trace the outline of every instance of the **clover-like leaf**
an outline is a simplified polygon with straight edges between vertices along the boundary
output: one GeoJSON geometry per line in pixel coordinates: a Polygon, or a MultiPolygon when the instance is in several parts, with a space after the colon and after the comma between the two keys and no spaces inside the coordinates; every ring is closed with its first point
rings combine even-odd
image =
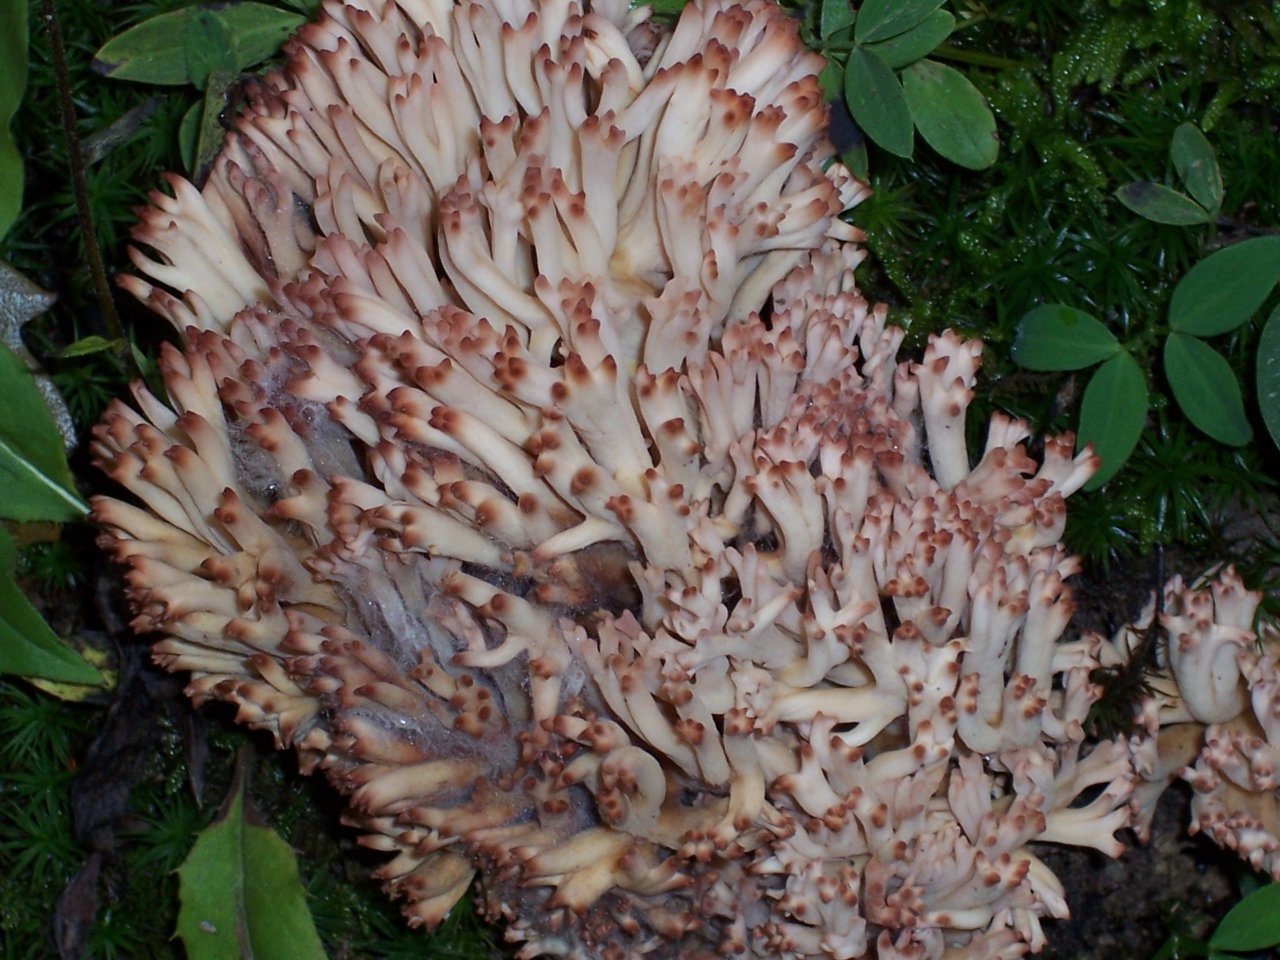
{"type": "Polygon", "coordinates": [[[22,208],[24,169],[22,157],[13,139],[10,124],[22,101],[26,85],[28,58],[27,0],[0,0],[0,22],[5,26],[0,31],[0,239],[4,236],[17,218],[22,208]]]}
{"type": "Polygon", "coordinates": [[[850,53],[845,74],[845,98],[853,118],[865,135],[891,153],[906,158],[911,156],[913,148],[913,125],[911,113],[902,86],[891,68],[876,54],[864,48],[856,47],[850,53]]]}
{"type": "Polygon", "coordinates": [[[108,41],[95,55],[97,69],[114,78],[164,85],[183,85],[197,82],[191,71],[188,56],[189,44],[197,44],[208,22],[207,16],[211,10],[234,41],[234,70],[241,70],[254,65],[274,54],[285,40],[305,20],[301,15],[247,0],[236,4],[188,7],[152,17],[108,41]],[[189,31],[194,31],[194,39],[188,40],[189,31]]]}
{"type": "Polygon", "coordinates": [[[994,116],[984,97],[963,74],[949,66],[925,58],[913,64],[903,72],[903,86],[911,117],[924,140],[943,157],[969,169],[984,169],[994,163],[998,155],[999,143],[994,116]]]}
{"type": "Polygon", "coordinates": [[[1221,206],[1224,196],[1224,190],[1220,169],[1212,147],[1205,136],[1193,123],[1182,123],[1174,132],[1170,152],[1176,171],[1190,194],[1197,202],[1215,215],[1221,206]]]}
{"type": "Polygon", "coordinates": [[[1127,351],[1122,350],[1099,367],[1086,386],[1082,400],[1078,434],[1078,448],[1090,443],[1101,461],[1100,469],[1087,483],[1085,489],[1092,490],[1103,485],[1121,469],[1130,456],[1144,428],[1148,409],[1148,395],[1145,381],[1139,365],[1127,351]]]}
{"type": "Polygon", "coordinates": [[[866,0],[859,10],[855,30],[855,40],[859,43],[871,43],[899,35],[917,26],[930,14],[941,6],[944,0],[866,0]]]}
{"type": "Polygon", "coordinates": [[[78,684],[102,684],[102,677],[95,669],[53,632],[20,589],[13,577],[15,546],[8,533],[0,528],[0,673],[78,684]]]}
{"type": "Polygon", "coordinates": [[[1257,311],[1280,279],[1280,236],[1252,238],[1217,251],[1199,262],[1186,273],[1174,289],[1169,306],[1169,324],[1174,331],[1206,337],[1227,332],[1243,324],[1257,311]]]}
{"type": "Polygon", "coordinates": [[[1040,371],[1066,371],[1082,369],[1113,357],[1122,351],[1120,343],[1102,322],[1086,312],[1060,304],[1044,304],[1029,311],[1019,322],[1011,351],[1014,361],[1028,369],[1040,371]]]}
{"type": "Polygon", "coordinates": [[[944,10],[935,10],[920,23],[911,29],[889,39],[867,44],[866,48],[880,56],[892,70],[904,67],[926,56],[950,36],[955,26],[955,16],[944,10]]]}
{"type": "Polygon", "coordinates": [[[1257,395],[1260,409],[1264,422],[1274,442],[1280,447],[1280,306],[1271,313],[1263,329],[1257,346],[1256,367],[1257,395]]]}
{"type": "Polygon", "coordinates": [[[187,858],[178,869],[180,908],[176,932],[191,960],[324,960],[325,954],[306,904],[306,893],[300,881],[294,853],[284,841],[269,828],[252,823],[247,817],[242,774],[238,774],[222,816],[200,834],[187,858]]]}
{"type": "Polygon", "coordinates": [[[1193,425],[1214,439],[1231,446],[1242,446],[1252,439],[1252,430],[1246,418],[1239,383],[1227,360],[1218,352],[1198,338],[1173,331],[1166,340],[1163,353],[1165,374],[1175,398],[1183,412],[1193,425]]]}
{"type": "Polygon", "coordinates": [[[39,520],[65,521],[82,518],[89,509],[77,492],[66,458],[61,434],[30,373],[21,359],[6,347],[0,346],[0,481],[5,493],[0,499],[0,518],[22,521],[39,520]]]}
{"type": "Polygon", "coordinates": [[[1114,195],[1128,209],[1146,219],[1166,225],[1185,226],[1207,223],[1213,219],[1214,214],[1189,197],[1166,186],[1146,181],[1135,181],[1117,188],[1114,195]]]}
{"type": "Polygon", "coordinates": [[[1271,883],[1256,890],[1234,906],[1221,921],[1209,939],[1209,946],[1214,951],[1231,951],[1237,953],[1251,953],[1266,949],[1280,943],[1280,883],[1271,883]]]}

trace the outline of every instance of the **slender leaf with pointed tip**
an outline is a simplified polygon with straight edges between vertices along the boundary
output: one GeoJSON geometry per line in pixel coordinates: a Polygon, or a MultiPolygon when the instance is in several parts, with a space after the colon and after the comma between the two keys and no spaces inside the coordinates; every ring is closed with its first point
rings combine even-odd
{"type": "Polygon", "coordinates": [[[1166,340],[1163,353],[1165,374],[1177,402],[1191,423],[1218,442],[1234,446],[1243,446],[1252,438],[1252,430],[1246,418],[1239,384],[1229,363],[1222,355],[1196,337],[1174,332],[1166,340]]]}
{"type": "Polygon", "coordinates": [[[102,684],[102,677],[96,670],[54,633],[32,605],[13,578],[15,547],[9,535],[0,528],[0,673],[78,684],[102,684]]]}
{"type": "Polygon", "coordinates": [[[1221,206],[1225,194],[1219,166],[1212,147],[1205,136],[1193,123],[1183,123],[1176,129],[1172,139],[1171,156],[1176,170],[1187,190],[1197,202],[1215,215],[1221,206]]]}
{"type": "Polygon", "coordinates": [[[190,960],[324,960],[325,954],[308,909],[293,850],[269,828],[251,823],[246,817],[243,775],[239,772],[222,816],[199,835],[188,857],[178,869],[181,906],[176,930],[190,960]]]}
{"type": "Polygon", "coordinates": [[[1128,460],[1144,428],[1148,409],[1148,394],[1143,374],[1138,364],[1128,352],[1122,350],[1099,367],[1086,386],[1082,400],[1078,436],[1078,446],[1092,445],[1101,462],[1100,470],[1087,482],[1085,489],[1097,489],[1118,472],[1128,460]]]}
{"type": "Polygon", "coordinates": [[[1280,236],[1268,236],[1249,239],[1217,251],[1194,265],[1175,287],[1170,301],[1169,322],[1171,328],[1181,333],[1204,337],[1225,333],[1243,324],[1257,311],[1280,280],[1280,236]]]}
{"type": "Polygon", "coordinates": [[[1011,354],[1016,363],[1028,369],[1040,371],[1065,371],[1082,369],[1115,356],[1122,348],[1115,336],[1098,320],[1086,312],[1060,304],[1044,304],[1032,309],[1019,321],[1011,354]]]}
{"type": "Polygon", "coordinates": [[[1190,197],[1163,185],[1145,181],[1136,181],[1122,186],[1115,191],[1115,197],[1129,210],[1148,220],[1166,225],[1187,226],[1210,222],[1214,215],[1190,197]]]}
{"type": "Polygon", "coordinates": [[[89,509],[77,493],[66,459],[61,435],[30,373],[21,359],[6,347],[0,346],[0,481],[5,493],[0,499],[0,518],[22,521],[39,520],[67,521],[82,518],[89,509]]]}
{"type": "Polygon", "coordinates": [[[979,170],[991,166],[998,156],[999,143],[994,116],[984,97],[962,73],[947,65],[926,59],[917,61],[904,71],[902,82],[911,117],[924,140],[943,157],[965,168],[979,170]]]}

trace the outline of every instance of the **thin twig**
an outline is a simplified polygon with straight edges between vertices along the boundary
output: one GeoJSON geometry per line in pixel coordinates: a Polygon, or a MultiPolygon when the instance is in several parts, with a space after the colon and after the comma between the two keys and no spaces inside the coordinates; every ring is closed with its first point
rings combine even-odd
{"type": "Polygon", "coordinates": [[[43,16],[49,38],[62,124],[66,140],[72,186],[77,210],[77,219],[102,316],[110,338],[123,344],[125,336],[115,305],[98,242],[90,209],[83,149],[76,128],[76,116],[66,58],[64,42],[56,12],[54,0],[43,0],[43,16]]]}

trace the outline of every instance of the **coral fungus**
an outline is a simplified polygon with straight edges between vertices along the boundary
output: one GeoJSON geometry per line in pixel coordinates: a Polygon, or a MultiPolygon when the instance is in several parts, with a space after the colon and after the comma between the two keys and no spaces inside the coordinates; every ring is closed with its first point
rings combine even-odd
{"type": "MultiPolygon", "coordinates": [[[[997,415],[972,466],[963,429],[981,348],[944,332],[916,363],[896,358],[902,335],[854,287],[858,235],[837,217],[863,190],[831,157],[816,69],[786,14],[761,0],[700,0],[666,30],[617,1],[332,0],[288,47],[289,67],[254,88],[202,190],[174,176],[143,215],[128,288],[185,332],[185,349],[162,354],[167,403],[136,389],[137,411],[117,402],[96,433],[95,456],[145,507],[99,498],[94,512],[126,574],[137,630],[160,632],[156,658],[189,675],[193,698],[226,700],[344,790],[368,845],[393,854],[378,873],[417,923],[439,922],[479,873],[486,908],[532,956],[1014,957],[1043,945],[1042,918],[1066,914],[1061,885],[1027,845],[1050,840],[1116,853],[1137,777],[1125,741],[1084,744],[1101,639],[1064,640],[1075,563],[1061,544],[1065,501],[1095,466],[1062,437],[1031,458],[1026,427],[997,415]]],[[[1239,712],[1229,688],[1204,697],[1239,712]]]]}

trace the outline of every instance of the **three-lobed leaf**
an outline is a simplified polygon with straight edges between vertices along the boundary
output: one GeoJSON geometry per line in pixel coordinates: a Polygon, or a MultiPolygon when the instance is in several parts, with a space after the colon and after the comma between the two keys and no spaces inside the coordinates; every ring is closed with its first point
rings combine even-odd
{"type": "Polygon", "coordinates": [[[1224,189],[1219,166],[1212,147],[1205,136],[1193,123],[1183,123],[1176,129],[1172,139],[1171,156],[1177,173],[1190,194],[1200,204],[1215,216],[1224,198],[1224,189]]]}
{"type": "Polygon", "coordinates": [[[1148,394],[1141,368],[1128,352],[1122,350],[1101,365],[1086,386],[1082,401],[1078,433],[1078,448],[1090,443],[1101,462],[1099,470],[1086,484],[1085,490],[1097,489],[1118,472],[1129,458],[1144,428],[1148,409],[1148,394]]]}
{"type": "Polygon", "coordinates": [[[1068,371],[1082,369],[1111,358],[1121,352],[1121,344],[1104,324],[1086,312],[1060,304],[1044,304],[1029,311],[1019,322],[1011,352],[1015,362],[1028,369],[1040,371],[1068,371]]]}
{"type": "Polygon", "coordinates": [[[238,777],[223,815],[200,834],[187,858],[178,869],[180,906],[176,934],[183,942],[189,960],[324,960],[325,954],[308,909],[293,850],[271,830],[247,821],[242,777],[238,777]]]}
{"type": "Polygon", "coordinates": [[[0,518],[19,521],[42,520],[66,521],[82,518],[89,509],[77,493],[65,455],[62,437],[30,373],[21,359],[6,347],[0,346],[0,481],[5,493],[0,499],[0,518]]]}
{"type": "Polygon", "coordinates": [[[0,23],[5,25],[0,31],[0,239],[4,236],[17,218],[22,208],[24,169],[22,157],[13,138],[10,124],[22,101],[26,87],[28,56],[27,0],[0,0],[0,23]]]}
{"type": "Polygon", "coordinates": [[[1253,238],[1215,252],[1192,267],[1174,289],[1169,306],[1169,324],[1174,331],[1205,337],[1225,333],[1245,323],[1260,307],[1280,279],[1280,236],[1253,238]]]}
{"type": "Polygon", "coordinates": [[[911,156],[913,148],[913,125],[912,116],[901,84],[891,68],[876,54],[862,47],[856,47],[850,52],[845,73],[845,97],[853,118],[865,135],[891,153],[906,158],[911,156]]]}
{"type": "Polygon", "coordinates": [[[968,169],[981,170],[994,163],[998,155],[999,143],[994,116],[984,97],[963,74],[949,66],[928,59],[915,62],[904,71],[902,84],[912,120],[926,142],[943,157],[968,169]]]}
{"type": "Polygon", "coordinates": [[[1252,953],[1280,944],[1280,883],[1272,883],[1258,889],[1236,904],[1221,921],[1209,939],[1209,946],[1214,951],[1230,951],[1240,953],[1252,953]]]}
{"type": "Polygon", "coordinates": [[[1264,325],[1257,348],[1256,367],[1257,395],[1262,418],[1274,442],[1280,446],[1280,307],[1276,307],[1264,325]]]}
{"type": "Polygon", "coordinates": [[[10,535],[0,527],[0,673],[77,684],[102,684],[101,674],[55,634],[23,593],[13,578],[15,547],[10,535]]]}
{"type": "Polygon", "coordinates": [[[229,70],[233,72],[252,66],[273,55],[284,41],[305,20],[301,15],[263,4],[247,1],[223,6],[193,6],[154,16],[108,41],[95,55],[99,69],[109,77],[165,85],[201,84],[195,77],[211,72],[199,55],[196,75],[192,71],[187,52],[203,42],[209,45],[209,56],[216,58],[220,52],[216,47],[221,33],[209,27],[211,13],[233,41],[234,53],[229,70]]]}
{"type": "Polygon", "coordinates": [[[1174,331],[1166,338],[1163,354],[1165,375],[1176,400],[1191,423],[1214,439],[1231,446],[1245,445],[1252,437],[1252,431],[1245,414],[1239,383],[1227,360],[1219,353],[1198,338],[1174,331]]]}
{"type": "Polygon", "coordinates": [[[1127,208],[1140,216],[1157,223],[1178,226],[1196,225],[1210,222],[1215,216],[1200,204],[1183,194],[1163,185],[1145,181],[1137,181],[1122,186],[1115,191],[1116,198],[1127,208]]]}
{"type": "Polygon", "coordinates": [[[871,43],[899,35],[915,27],[942,5],[945,0],[866,0],[859,10],[854,35],[857,43],[871,43]]]}
{"type": "Polygon", "coordinates": [[[876,54],[892,69],[902,68],[926,56],[951,35],[956,23],[954,16],[945,10],[935,10],[916,26],[894,37],[865,45],[867,49],[876,54]]]}

